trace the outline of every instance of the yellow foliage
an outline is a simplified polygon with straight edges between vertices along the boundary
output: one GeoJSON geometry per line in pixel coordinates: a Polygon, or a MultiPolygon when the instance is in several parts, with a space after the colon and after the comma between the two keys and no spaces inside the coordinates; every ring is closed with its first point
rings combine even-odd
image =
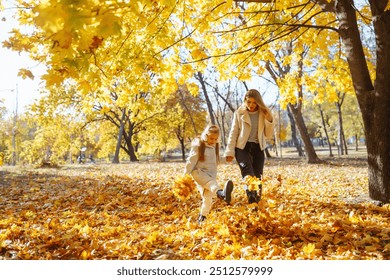
{"type": "Polygon", "coordinates": [[[62,29],[54,34],[52,38],[55,43],[54,46],[58,46],[57,45],[61,48],[67,49],[71,46],[72,40],[73,39],[72,36],[71,32],[68,31],[64,29],[62,29]]]}
{"type": "Polygon", "coordinates": [[[196,185],[191,175],[187,174],[184,175],[177,178],[176,178],[172,185],[172,191],[175,196],[179,199],[183,201],[187,200],[193,193],[196,187],[196,185]]]}
{"type": "MultiPolygon", "coordinates": [[[[328,165],[314,166],[285,160],[267,165],[262,199],[256,207],[247,204],[245,193],[235,189],[231,206],[217,199],[205,223],[199,226],[196,220],[199,213],[199,196],[190,196],[184,203],[172,195],[172,181],[185,184],[189,179],[177,178],[177,171],[183,169],[184,163],[143,163],[135,164],[79,166],[70,165],[60,169],[26,169],[17,172],[7,166],[0,183],[11,182],[11,188],[0,187],[0,252],[0,259],[163,259],[209,259],[213,260],[242,259],[248,260],[267,259],[315,259],[319,260],[356,259],[387,259],[390,246],[383,242],[390,234],[390,208],[377,206],[371,203],[347,203],[348,199],[358,197],[367,192],[367,171],[365,167],[349,165],[337,167],[328,165]]],[[[240,182],[241,178],[234,165],[219,165],[219,176],[240,182]]]]}
{"type": "Polygon", "coordinates": [[[313,254],[313,252],[315,248],[315,244],[311,243],[308,244],[304,246],[303,246],[302,250],[306,255],[310,255],[312,252],[313,254]]]}
{"type": "Polygon", "coordinates": [[[31,79],[32,81],[34,78],[34,76],[31,71],[23,68],[24,69],[20,69],[18,73],[18,76],[23,77],[21,78],[26,79],[27,77],[31,79]]]}
{"type": "Polygon", "coordinates": [[[33,12],[38,15],[35,19],[35,24],[43,29],[48,32],[53,33],[57,32],[63,28],[68,16],[69,16],[66,11],[65,7],[55,1],[49,0],[43,1],[37,6],[33,8],[33,12]]]}
{"type": "Polygon", "coordinates": [[[262,180],[254,176],[246,176],[244,182],[246,186],[247,186],[249,191],[258,190],[260,185],[262,184],[262,180]]]}

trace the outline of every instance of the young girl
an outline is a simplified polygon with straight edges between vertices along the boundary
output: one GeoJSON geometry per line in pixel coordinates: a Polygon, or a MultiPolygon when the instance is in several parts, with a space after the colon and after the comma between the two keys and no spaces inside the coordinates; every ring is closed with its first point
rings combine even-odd
{"type": "MultiPolygon", "coordinates": [[[[225,154],[227,162],[231,162],[235,156],[239,166],[243,180],[246,181],[247,176],[254,176],[261,180],[262,177],[265,159],[264,150],[266,146],[266,138],[271,138],[273,134],[274,123],[272,114],[270,110],[264,103],[259,91],[251,88],[245,95],[243,103],[234,113],[225,154]]],[[[248,202],[251,203],[260,201],[261,197],[262,186],[258,185],[258,191],[245,188],[248,198],[248,202]]]]}
{"type": "Polygon", "coordinates": [[[198,221],[200,224],[204,220],[210,211],[214,197],[216,196],[221,199],[223,199],[229,204],[231,200],[231,193],[233,189],[233,185],[232,181],[228,180],[223,190],[219,187],[216,181],[217,171],[217,164],[219,160],[219,145],[218,140],[220,132],[218,126],[214,125],[208,125],[205,129],[200,137],[196,138],[192,143],[190,153],[185,166],[185,174],[191,174],[197,185],[199,191],[202,197],[202,204],[198,221]]]}

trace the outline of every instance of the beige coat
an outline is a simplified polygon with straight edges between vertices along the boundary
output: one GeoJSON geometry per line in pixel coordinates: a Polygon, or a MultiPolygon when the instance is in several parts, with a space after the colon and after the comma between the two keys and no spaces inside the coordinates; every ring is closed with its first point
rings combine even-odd
{"type": "MultiPolygon", "coordinates": [[[[235,148],[244,149],[249,137],[251,129],[251,121],[247,110],[245,106],[240,106],[234,113],[230,131],[226,150],[225,151],[225,157],[230,156],[235,157],[235,148]]],[[[266,139],[272,138],[274,126],[274,122],[270,122],[266,119],[259,109],[258,137],[260,147],[263,151],[266,147],[266,139]]]]}
{"type": "Polygon", "coordinates": [[[200,141],[197,137],[192,143],[190,153],[185,166],[185,174],[191,174],[196,182],[200,185],[204,187],[208,182],[216,180],[217,172],[217,160],[216,156],[215,145],[208,145],[206,142],[205,155],[205,159],[203,162],[199,161],[199,149],[200,141]]]}

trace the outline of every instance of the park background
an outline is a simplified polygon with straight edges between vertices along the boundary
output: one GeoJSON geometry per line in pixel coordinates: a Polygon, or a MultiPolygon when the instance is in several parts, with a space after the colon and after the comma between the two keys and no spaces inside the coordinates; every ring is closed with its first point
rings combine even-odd
{"type": "MultiPolygon", "coordinates": [[[[341,43],[346,38],[339,23],[342,15],[333,1],[307,2],[296,5],[286,1],[216,1],[210,6],[200,1],[174,1],[134,2],[86,1],[89,5],[64,1],[3,1],[2,24],[19,28],[2,35],[2,46],[8,55],[11,50],[27,63],[9,78],[2,74],[2,93],[8,93],[0,104],[1,206],[0,256],[5,259],[389,259],[389,217],[386,161],[378,168],[367,160],[386,152],[387,130],[380,127],[386,121],[387,113],[374,106],[374,126],[368,126],[366,107],[351,62],[352,50],[341,43]],[[196,192],[185,202],[175,197],[172,191],[173,182],[182,173],[190,142],[210,122],[220,125],[222,152],[225,147],[233,111],[240,105],[247,88],[259,89],[273,112],[276,124],[273,138],[269,141],[265,171],[263,200],[257,205],[246,205],[237,166],[222,162],[219,168],[219,182],[232,179],[236,185],[232,205],[215,204],[211,217],[201,227],[195,222],[200,198],[196,192]],[[372,173],[383,174],[383,182],[373,180],[372,173]],[[19,105],[28,98],[27,108],[19,105]],[[35,82],[25,86],[27,79],[35,82]]],[[[375,39],[372,7],[364,1],[356,1],[354,7],[342,2],[354,11],[365,63],[365,73],[380,86],[384,73],[375,39]]],[[[382,12],[388,17],[388,9],[381,3],[382,12]]],[[[7,60],[1,69],[14,64],[7,60]]]]}

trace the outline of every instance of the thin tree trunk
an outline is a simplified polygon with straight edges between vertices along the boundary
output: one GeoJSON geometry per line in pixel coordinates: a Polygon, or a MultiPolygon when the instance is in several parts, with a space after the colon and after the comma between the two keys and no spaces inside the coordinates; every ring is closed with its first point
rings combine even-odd
{"type": "Polygon", "coordinates": [[[343,125],[342,120],[341,107],[339,102],[335,102],[336,106],[338,115],[338,121],[339,125],[338,138],[340,152],[339,153],[340,155],[344,155],[344,146],[343,139],[344,141],[343,134],[343,125]]]}
{"type": "Polygon", "coordinates": [[[326,124],[324,116],[323,111],[320,105],[317,107],[319,107],[322,123],[323,127],[326,137],[328,143],[329,151],[329,156],[332,157],[333,157],[332,149],[329,136],[327,128],[327,124],[326,124]]]}
{"type": "Polygon", "coordinates": [[[197,72],[196,77],[200,83],[202,87],[203,94],[204,94],[208,110],[210,120],[211,124],[216,124],[212,104],[209,98],[203,75],[201,72],[197,72]]]}
{"type": "Polygon", "coordinates": [[[355,138],[355,151],[358,151],[359,149],[358,139],[358,135],[356,133],[355,138]]]}
{"type": "Polygon", "coordinates": [[[179,93],[181,97],[181,103],[182,105],[185,109],[186,110],[191,121],[191,123],[193,127],[195,134],[198,134],[197,128],[195,122],[191,113],[191,112],[186,104],[184,94],[182,90],[180,89],[179,88],[179,93]]]}
{"type": "Polygon", "coordinates": [[[186,161],[186,157],[185,146],[184,139],[180,139],[180,141],[179,139],[182,153],[182,161],[184,162],[186,161]]]}
{"type": "Polygon", "coordinates": [[[294,117],[295,121],[300,133],[301,138],[304,143],[304,147],[305,151],[306,159],[308,163],[319,163],[323,162],[318,157],[315,150],[308,133],[306,125],[303,118],[301,110],[302,106],[303,94],[303,87],[301,81],[303,74],[303,54],[302,52],[300,61],[298,63],[299,68],[297,84],[298,88],[298,100],[296,106],[289,104],[288,105],[294,117]]]}
{"type": "Polygon", "coordinates": [[[119,163],[119,154],[121,146],[122,137],[124,128],[125,120],[126,116],[125,109],[122,109],[122,116],[120,124],[119,134],[118,135],[116,148],[114,157],[112,161],[112,163],[117,164],[119,163]]]}
{"type": "Polygon", "coordinates": [[[320,163],[323,161],[318,158],[318,157],[315,151],[315,150],[308,133],[307,128],[302,115],[299,109],[294,107],[292,104],[288,104],[293,115],[297,126],[300,133],[301,138],[304,144],[305,153],[307,162],[310,163],[320,163]]]}
{"type": "Polygon", "coordinates": [[[344,129],[342,131],[343,142],[344,144],[345,155],[348,155],[348,148],[347,141],[346,141],[344,129]]]}
{"type": "Polygon", "coordinates": [[[185,125],[182,127],[180,124],[177,128],[175,133],[177,138],[179,141],[181,149],[182,157],[182,161],[186,161],[185,144],[185,136],[184,138],[185,125]]]}
{"type": "Polygon", "coordinates": [[[295,122],[294,117],[289,106],[287,108],[287,112],[290,122],[291,132],[291,136],[298,153],[299,157],[303,157],[304,155],[304,153],[301,145],[299,140],[298,139],[297,135],[296,126],[295,122]]]}
{"type": "Polygon", "coordinates": [[[280,142],[280,137],[277,137],[276,132],[275,130],[274,134],[274,137],[275,141],[273,145],[273,148],[275,151],[276,156],[279,157],[278,149],[276,141],[278,138],[280,142]]]}

